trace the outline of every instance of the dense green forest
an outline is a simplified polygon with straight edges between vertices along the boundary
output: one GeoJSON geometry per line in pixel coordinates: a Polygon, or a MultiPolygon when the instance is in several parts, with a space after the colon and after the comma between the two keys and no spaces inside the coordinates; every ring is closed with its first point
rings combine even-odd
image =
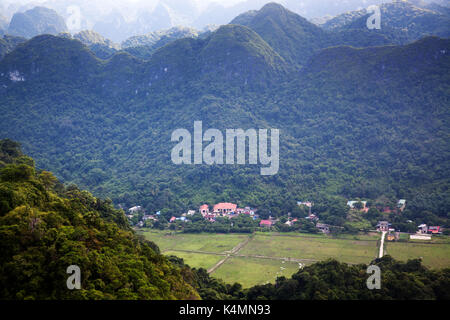
{"type": "Polygon", "coordinates": [[[420,260],[410,260],[405,263],[397,262],[389,256],[373,261],[381,270],[381,290],[368,290],[366,286],[367,274],[367,265],[356,265],[352,266],[332,260],[323,261],[303,268],[289,279],[282,277],[278,278],[275,284],[269,284],[250,288],[246,293],[246,299],[293,300],[392,300],[420,300],[443,299],[448,300],[450,297],[447,289],[450,284],[450,268],[439,271],[431,271],[422,266],[420,260]]]}
{"type": "Polygon", "coordinates": [[[449,114],[450,78],[449,40],[430,36],[408,44],[361,48],[361,46],[392,43],[378,40],[378,35],[361,31],[356,38],[351,28],[330,34],[277,4],[270,4],[251,16],[243,16],[203,38],[187,38],[174,41],[158,49],[145,61],[121,51],[107,60],[99,59],[79,41],[46,35],[36,37],[19,45],[0,61],[0,137],[21,141],[25,151],[34,157],[39,168],[49,169],[65,184],[73,183],[126,208],[139,204],[149,212],[162,211],[170,215],[178,215],[203,203],[232,202],[257,208],[264,215],[280,216],[295,211],[299,200],[314,201],[314,210],[331,223],[342,226],[346,200],[363,199],[390,204],[403,197],[408,204],[400,223],[410,219],[417,223],[448,225],[450,206],[449,175],[449,114]],[[177,166],[170,161],[171,133],[178,128],[192,129],[195,120],[202,120],[204,129],[213,128],[223,131],[228,128],[280,128],[280,170],[276,176],[261,176],[256,165],[177,166]]]}
{"type": "Polygon", "coordinates": [[[32,158],[22,155],[17,143],[10,140],[0,140],[0,249],[2,253],[0,257],[0,299],[36,299],[40,300],[53,299],[195,299],[199,298],[197,291],[184,280],[181,271],[160,254],[156,245],[135,236],[129,227],[123,211],[114,209],[110,200],[103,200],[93,197],[89,192],[80,190],[74,186],[66,188],[48,171],[36,171],[32,158]],[[81,290],[68,290],[66,286],[66,268],[71,265],[78,265],[82,273],[81,290]]]}
{"type": "Polygon", "coordinates": [[[313,264],[300,270],[289,279],[280,276],[275,283],[243,289],[239,283],[229,284],[209,276],[205,269],[192,269],[179,258],[172,256],[166,257],[160,254],[157,245],[136,235],[128,226],[123,211],[114,209],[110,201],[93,197],[89,192],[80,190],[75,186],[64,187],[50,172],[35,169],[33,159],[22,154],[16,142],[6,139],[0,141],[0,250],[0,300],[40,299],[214,299],[227,300],[289,299],[449,299],[450,269],[438,270],[429,270],[421,265],[420,260],[413,260],[401,264],[388,256],[374,261],[382,271],[381,290],[368,290],[366,286],[366,265],[348,265],[331,260],[313,264]],[[67,266],[76,264],[80,267],[82,274],[81,290],[68,290],[66,286],[67,266]]]}

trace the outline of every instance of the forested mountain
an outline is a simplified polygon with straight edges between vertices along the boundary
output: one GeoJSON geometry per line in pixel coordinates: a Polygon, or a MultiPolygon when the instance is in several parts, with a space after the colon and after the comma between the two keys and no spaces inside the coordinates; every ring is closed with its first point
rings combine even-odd
{"type": "Polygon", "coordinates": [[[246,298],[250,300],[428,300],[439,299],[446,300],[450,299],[447,288],[450,284],[450,269],[445,269],[441,271],[431,271],[422,266],[419,260],[411,260],[406,263],[400,263],[387,256],[380,259],[376,259],[374,264],[381,268],[382,282],[381,290],[366,290],[366,274],[367,266],[363,265],[350,266],[331,260],[318,263],[308,266],[294,274],[291,278],[279,277],[275,284],[269,284],[252,287],[246,293],[246,298]]]}
{"type": "Polygon", "coordinates": [[[300,66],[305,64],[312,55],[325,48],[333,46],[346,45],[357,47],[377,46],[391,44],[405,44],[427,35],[434,35],[446,38],[450,37],[450,17],[446,14],[417,7],[406,1],[387,3],[380,6],[381,16],[381,30],[367,30],[366,21],[372,13],[368,13],[366,9],[342,14],[328,21],[323,26],[319,27],[276,3],[269,3],[259,10],[255,10],[244,13],[232,20],[230,24],[238,24],[247,26],[255,31],[287,61],[300,66]]]}
{"type": "Polygon", "coordinates": [[[450,8],[447,2],[447,6],[442,5],[432,2],[434,3],[427,4],[423,6],[425,8],[433,11],[438,12],[445,15],[450,16],[450,8]]]}
{"type": "MultiPolygon", "coordinates": [[[[32,39],[6,35],[0,41],[0,140],[0,162],[0,299],[421,299],[448,299],[449,270],[430,271],[415,260],[400,264],[388,257],[373,261],[382,269],[383,290],[370,292],[365,286],[367,265],[347,265],[331,260],[304,267],[289,279],[279,278],[276,283],[243,290],[239,284],[230,285],[209,276],[206,270],[189,268],[181,259],[161,255],[156,245],[135,235],[120,207],[142,206],[148,214],[160,210],[162,221],[205,203],[231,202],[256,208],[260,217],[306,217],[296,201],[311,201],[321,222],[346,231],[349,211],[346,200],[355,199],[388,206],[400,199],[408,199],[405,210],[389,215],[394,226],[421,223],[448,228],[450,207],[450,44],[447,11],[437,6],[421,7],[404,2],[382,5],[382,30],[370,30],[366,28],[367,12],[361,11],[336,18],[321,28],[274,2],[237,16],[231,23],[201,34],[191,29],[177,28],[128,39],[123,50],[96,32],[84,31],[71,36],[54,12],[33,9],[17,16],[10,26],[16,32],[32,39]],[[183,127],[192,134],[194,121],[202,121],[203,132],[212,127],[225,135],[227,129],[280,129],[279,171],[274,175],[261,175],[260,169],[267,165],[175,164],[171,161],[172,132],[183,127]],[[66,289],[67,266],[77,264],[83,272],[82,290],[70,291],[66,289]],[[32,158],[22,154],[17,141],[32,158]]],[[[152,14],[155,24],[166,24],[171,0],[165,0],[152,14]]],[[[102,26],[112,33],[126,30],[109,28],[124,17],[112,11],[111,20],[102,26]]]]}
{"type": "MultiPolygon", "coordinates": [[[[178,214],[206,202],[231,201],[260,208],[261,214],[276,215],[292,211],[299,199],[308,199],[323,203],[338,203],[344,207],[347,198],[408,198],[408,207],[403,216],[421,223],[428,221],[446,225],[449,208],[449,111],[448,107],[449,77],[449,40],[429,37],[408,45],[372,47],[359,49],[343,46],[310,51],[291,47],[302,39],[317,36],[330,40],[330,35],[276,5],[268,5],[251,17],[253,29],[266,24],[277,27],[273,37],[288,37],[290,28],[296,30],[297,41],[277,46],[277,41],[271,41],[270,27],[258,29],[260,34],[248,27],[231,24],[223,26],[204,38],[187,38],[174,41],[160,48],[146,62],[122,51],[107,60],[99,60],[82,42],[47,35],[36,37],[20,45],[0,62],[0,136],[20,141],[41,167],[51,169],[62,181],[75,183],[97,195],[111,197],[116,205],[142,205],[149,211],[163,210],[169,214],[178,214]],[[193,129],[194,120],[202,120],[204,129],[216,128],[224,132],[228,128],[280,128],[280,170],[276,176],[260,176],[258,165],[237,166],[175,165],[170,161],[172,131],[179,128],[193,129]]],[[[342,224],[346,212],[336,212],[323,205],[320,213],[338,226],[342,224]]]]}
{"type": "Polygon", "coordinates": [[[8,34],[18,36],[29,38],[42,34],[51,34],[55,35],[59,33],[67,31],[67,27],[63,18],[57,14],[54,10],[43,7],[36,7],[22,13],[22,12],[15,13],[12,18],[8,28],[8,34]]]}
{"type": "Polygon", "coordinates": [[[103,200],[93,197],[89,192],[80,190],[74,186],[66,188],[48,171],[36,171],[33,160],[22,154],[16,143],[10,140],[0,140],[0,247],[2,253],[0,257],[0,299],[35,299],[39,300],[54,299],[198,299],[199,295],[194,288],[185,281],[179,269],[162,256],[155,244],[136,237],[129,227],[124,212],[113,208],[110,200],[103,200]],[[77,265],[82,273],[82,284],[80,290],[68,290],[66,286],[67,268],[72,265],[77,265]]]}
{"type": "MultiPolygon", "coordinates": [[[[179,39],[184,38],[194,38],[198,36],[199,32],[193,28],[183,27],[180,26],[148,33],[144,35],[137,36],[133,36],[127,39],[121,43],[121,47],[124,48],[142,46],[146,45],[153,46],[162,40],[166,40],[165,43],[179,39]]],[[[161,47],[161,45],[157,47],[161,47]]]]}
{"type": "Polygon", "coordinates": [[[0,60],[8,53],[12,51],[17,45],[26,41],[27,39],[20,37],[12,36],[8,35],[4,35],[0,40],[0,60]]]}
{"type": "Polygon", "coordinates": [[[144,59],[148,59],[157,49],[162,47],[167,44],[176,40],[184,38],[196,38],[202,33],[192,28],[182,27],[173,27],[173,28],[152,32],[144,35],[131,37],[122,42],[121,46],[124,51],[128,52],[133,55],[139,58],[144,59]]]}
{"type": "MultiPolygon", "coordinates": [[[[419,39],[424,36],[433,35],[448,38],[450,35],[450,17],[447,10],[443,7],[436,5],[423,8],[414,5],[406,1],[397,1],[390,3],[385,3],[380,6],[381,22],[381,29],[374,32],[385,35],[395,43],[399,44],[408,42],[419,39]]],[[[373,12],[368,13],[366,8],[358,11],[346,13],[338,16],[326,22],[323,27],[329,30],[363,30],[367,29],[366,22],[368,18],[373,12]]]]}
{"type": "Polygon", "coordinates": [[[284,58],[291,64],[304,64],[311,55],[317,50],[327,46],[328,39],[326,33],[320,28],[294,13],[275,3],[268,3],[261,10],[248,12],[241,15],[232,20],[230,24],[239,24],[247,26],[255,31],[284,58]]]}
{"type": "Polygon", "coordinates": [[[99,34],[94,31],[90,30],[83,30],[73,35],[73,38],[78,40],[87,46],[88,46],[91,51],[98,57],[104,59],[108,59],[120,49],[120,45],[114,43],[110,40],[105,38],[99,34]]]}

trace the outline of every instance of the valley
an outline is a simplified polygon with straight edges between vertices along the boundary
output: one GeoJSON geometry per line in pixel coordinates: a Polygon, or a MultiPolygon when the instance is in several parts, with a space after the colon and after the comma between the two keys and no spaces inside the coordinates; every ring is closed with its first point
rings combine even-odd
{"type": "Polygon", "coordinates": [[[191,1],[155,0],[155,8],[144,8],[127,22],[119,11],[107,14],[95,6],[80,30],[73,31],[62,13],[65,8],[28,5],[0,7],[0,300],[392,300],[450,300],[450,10],[447,5],[426,0],[379,2],[373,17],[363,0],[351,0],[331,10],[334,16],[314,17],[304,15],[304,8],[290,0],[279,3],[255,0],[229,7],[199,8],[191,1]],[[369,265],[382,273],[375,276],[384,284],[375,289],[367,284],[369,265]],[[190,25],[175,25],[173,19],[185,10],[190,25]],[[67,282],[68,270],[79,270],[75,285],[67,282]],[[212,16],[220,25],[206,25],[204,13],[212,16]]]}
{"type": "MultiPolygon", "coordinates": [[[[288,278],[302,267],[324,260],[333,259],[350,264],[368,264],[377,257],[380,237],[380,233],[332,236],[321,234],[316,235],[296,233],[283,233],[257,232],[251,235],[245,234],[188,234],[176,232],[149,230],[142,229],[138,233],[144,235],[146,239],[154,242],[161,248],[161,252],[165,255],[175,255],[184,259],[185,263],[195,268],[203,268],[208,270],[211,275],[231,284],[235,282],[241,283],[246,288],[270,282],[274,282],[277,277],[284,276],[288,278]],[[246,240],[250,240],[236,252],[231,253],[232,249],[246,240]],[[210,270],[225,258],[226,260],[216,268],[210,270]]],[[[443,236],[429,243],[419,243],[412,241],[385,243],[386,253],[401,261],[421,258],[425,266],[435,269],[446,268],[450,267],[450,237],[443,236]]]]}

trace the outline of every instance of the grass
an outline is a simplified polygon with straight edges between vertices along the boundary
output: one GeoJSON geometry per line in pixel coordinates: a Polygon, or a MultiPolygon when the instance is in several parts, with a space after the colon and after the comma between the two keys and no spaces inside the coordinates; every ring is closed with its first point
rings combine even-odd
{"type": "MultiPolygon", "coordinates": [[[[291,258],[312,260],[308,264],[330,258],[336,259],[342,262],[354,264],[361,263],[368,264],[377,257],[380,233],[374,233],[354,235],[344,234],[334,237],[323,234],[280,233],[272,232],[256,232],[251,240],[237,254],[247,256],[232,256],[211,275],[221,279],[228,283],[240,282],[244,287],[275,281],[276,277],[282,275],[288,277],[298,270],[298,263],[287,261],[283,263],[279,258],[291,258]],[[275,258],[271,259],[254,257],[255,255],[275,258]]],[[[156,243],[165,255],[173,255],[183,258],[190,267],[209,269],[225,257],[217,253],[226,253],[250,236],[246,234],[188,234],[165,231],[150,230],[141,232],[146,238],[156,243]]],[[[389,254],[399,261],[422,257],[423,264],[431,268],[437,268],[450,267],[450,237],[444,236],[438,237],[434,236],[430,242],[416,241],[407,241],[406,237],[401,235],[402,242],[385,242],[385,254],[389,254]]]]}
{"type": "Polygon", "coordinates": [[[350,234],[340,234],[332,236],[321,233],[312,234],[312,233],[287,232],[279,233],[281,232],[270,232],[264,231],[266,232],[255,232],[255,235],[276,236],[300,237],[306,238],[310,238],[329,239],[329,238],[336,239],[364,240],[376,240],[380,239],[380,234],[376,232],[362,233],[356,235],[350,234]]]}
{"type": "Polygon", "coordinates": [[[238,244],[248,238],[249,234],[213,234],[209,233],[193,234],[176,233],[167,231],[159,231],[151,230],[141,232],[147,239],[156,243],[160,247],[161,251],[174,250],[187,250],[220,253],[231,250],[233,248],[238,244]]]}
{"type": "Polygon", "coordinates": [[[240,251],[240,254],[246,254],[250,255],[255,254],[273,257],[288,257],[302,259],[324,260],[328,258],[333,258],[342,262],[353,263],[368,263],[376,258],[377,250],[377,240],[371,238],[363,240],[343,239],[335,238],[324,236],[315,236],[311,237],[305,236],[300,237],[267,235],[257,234],[252,241],[240,251]]]}
{"type": "Polygon", "coordinates": [[[238,282],[245,288],[260,284],[263,284],[269,282],[273,283],[278,276],[282,276],[289,277],[299,269],[298,263],[290,262],[283,262],[279,260],[262,259],[254,258],[232,257],[212,274],[212,276],[222,279],[228,283],[238,282]]]}
{"type": "Polygon", "coordinates": [[[173,255],[184,259],[185,263],[194,268],[203,268],[207,270],[213,266],[217,263],[222,259],[226,257],[225,256],[210,254],[203,254],[187,252],[173,251],[167,251],[163,253],[166,255],[173,255]]]}
{"type": "Polygon", "coordinates": [[[421,258],[424,265],[428,267],[437,269],[441,268],[450,267],[450,243],[432,243],[414,242],[390,242],[386,243],[386,250],[385,254],[389,254],[394,258],[401,261],[406,261],[409,259],[421,258]]]}

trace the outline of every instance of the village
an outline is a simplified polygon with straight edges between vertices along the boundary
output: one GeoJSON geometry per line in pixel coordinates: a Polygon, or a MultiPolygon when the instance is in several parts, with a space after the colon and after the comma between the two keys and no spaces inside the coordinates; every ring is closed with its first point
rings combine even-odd
{"type": "MultiPolygon", "coordinates": [[[[321,222],[319,216],[312,211],[314,204],[309,201],[298,201],[297,206],[306,208],[307,216],[302,218],[294,217],[289,213],[284,217],[279,217],[275,218],[271,216],[262,219],[258,213],[258,209],[249,207],[239,208],[237,204],[228,202],[223,202],[212,205],[204,204],[200,206],[197,210],[189,210],[177,217],[173,216],[161,219],[161,212],[159,211],[154,214],[146,214],[141,206],[135,206],[128,209],[127,217],[132,225],[138,228],[143,228],[158,225],[160,220],[166,221],[169,226],[176,223],[190,223],[196,214],[200,214],[204,221],[213,223],[218,220],[229,219],[231,220],[243,215],[249,217],[254,222],[254,226],[257,226],[262,229],[271,230],[275,227],[279,232],[283,225],[287,228],[292,227],[300,223],[300,220],[309,222],[319,232],[326,234],[332,233],[332,230],[344,229],[340,226],[335,226],[321,222]]],[[[416,240],[431,240],[432,235],[442,234],[442,226],[428,226],[423,223],[417,226],[416,233],[406,232],[393,228],[391,223],[386,220],[379,220],[374,230],[367,230],[369,231],[386,232],[386,241],[398,241],[400,238],[400,233],[409,234],[409,239],[416,240]]],[[[370,208],[367,201],[353,200],[348,200],[347,205],[350,213],[363,214],[368,212],[370,208]]],[[[394,213],[401,214],[406,206],[406,199],[399,199],[395,209],[387,207],[383,208],[383,213],[387,214],[394,213]]],[[[412,223],[411,219],[406,222],[412,223]]]]}

